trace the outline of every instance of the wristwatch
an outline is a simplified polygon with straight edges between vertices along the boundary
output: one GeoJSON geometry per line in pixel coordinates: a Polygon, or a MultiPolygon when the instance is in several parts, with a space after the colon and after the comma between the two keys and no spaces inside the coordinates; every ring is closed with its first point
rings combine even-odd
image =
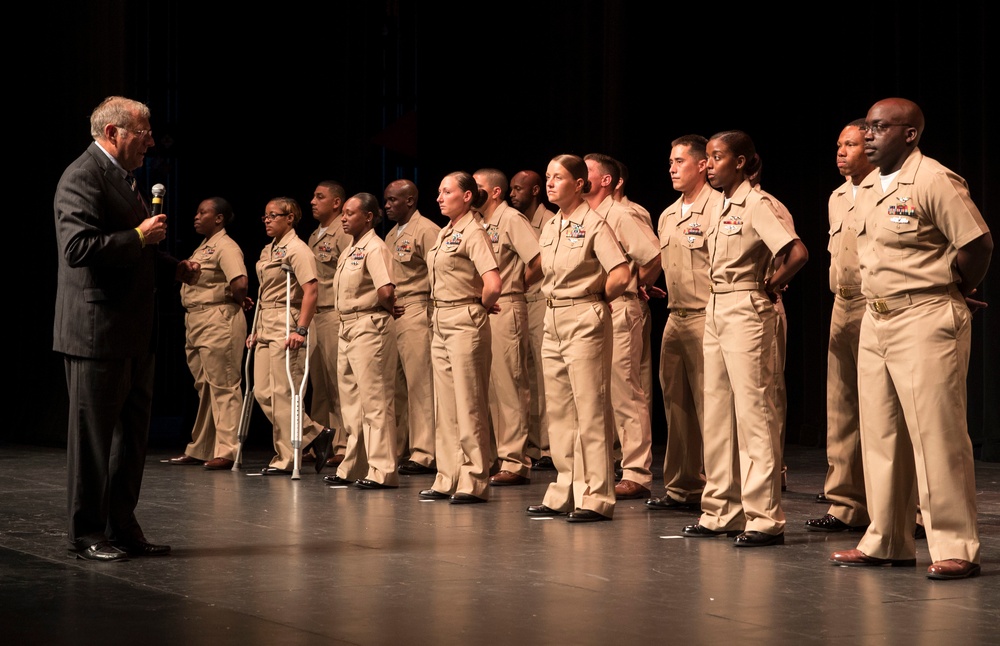
{"type": "Polygon", "coordinates": [[[308,327],[299,326],[295,328],[294,332],[299,335],[304,337],[307,336],[308,332],[308,327]]]}

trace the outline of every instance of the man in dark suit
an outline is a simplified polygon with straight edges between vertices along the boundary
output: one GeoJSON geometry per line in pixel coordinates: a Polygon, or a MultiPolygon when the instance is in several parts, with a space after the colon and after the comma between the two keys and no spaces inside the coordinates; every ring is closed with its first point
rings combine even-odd
{"type": "Polygon", "coordinates": [[[64,355],[69,398],[68,441],[68,503],[70,552],[79,558],[101,561],[125,560],[129,556],[168,555],[170,546],[148,543],[134,515],[143,476],[150,418],[154,369],[154,301],[156,288],[168,286],[175,280],[196,281],[200,269],[196,263],[175,260],[155,248],[166,236],[166,215],[152,215],[136,190],[131,171],[142,166],[146,151],[154,145],[148,106],[126,98],[113,96],[104,100],[91,114],[91,133],[95,141],[64,172],[55,191],[54,208],[58,250],[58,275],[53,350],[64,355]]]}

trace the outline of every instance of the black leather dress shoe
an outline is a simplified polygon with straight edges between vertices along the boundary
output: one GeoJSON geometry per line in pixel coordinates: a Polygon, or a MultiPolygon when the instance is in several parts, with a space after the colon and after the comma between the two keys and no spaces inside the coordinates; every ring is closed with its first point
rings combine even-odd
{"type": "Polygon", "coordinates": [[[661,498],[651,498],[645,501],[646,509],[665,510],[692,511],[700,511],[700,503],[684,503],[673,499],[668,496],[664,496],[661,498]]]}
{"type": "Polygon", "coordinates": [[[682,531],[682,535],[686,537],[699,538],[706,538],[722,536],[733,537],[738,536],[742,532],[739,530],[713,530],[696,523],[695,525],[685,526],[682,531]]]}
{"type": "Polygon", "coordinates": [[[307,452],[311,449],[316,457],[314,468],[317,473],[321,472],[325,466],[331,450],[334,437],[333,429],[325,428],[303,449],[303,453],[307,452]]]}
{"type": "Polygon", "coordinates": [[[261,475],[270,476],[290,475],[292,471],[277,468],[273,467],[265,467],[261,469],[261,475]]]}
{"type": "Polygon", "coordinates": [[[359,479],[354,484],[357,488],[369,490],[384,489],[392,489],[397,488],[397,486],[381,483],[368,479],[359,479]]]}
{"type": "Polygon", "coordinates": [[[759,547],[784,544],[784,533],[774,535],[756,531],[745,531],[734,538],[734,547],[759,547]]]}
{"type": "Polygon", "coordinates": [[[820,493],[816,495],[814,502],[822,504],[828,504],[831,502],[829,498],[824,493],[820,493]]]}
{"type": "Polygon", "coordinates": [[[486,503],[487,499],[482,498],[466,493],[456,493],[450,497],[450,504],[469,504],[486,503]]]}
{"type": "Polygon", "coordinates": [[[611,518],[592,510],[578,508],[569,513],[566,518],[567,522],[573,522],[578,523],[587,522],[610,521],[611,518]]]}
{"type": "Polygon", "coordinates": [[[349,479],[342,478],[337,475],[329,475],[323,477],[323,481],[328,485],[341,486],[341,485],[345,486],[353,484],[349,479]]]}
{"type": "Polygon", "coordinates": [[[830,514],[827,514],[821,518],[807,520],[804,524],[807,530],[811,531],[826,532],[832,533],[835,532],[859,532],[867,530],[867,525],[853,526],[847,524],[830,514]]]}
{"type": "Polygon", "coordinates": [[[420,491],[418,495],[421,499],[428,500],[447,500],[451,498],[450,494],[439,492],[433,489],[426,489],[420,491]]]}
{"type": "Polygon", "coordinates": [[[107,541],[102,541],[77,550],[69,550],[69,554],[76,557],[77,559],[98,561],[102,562],[123,561],[128,560],[128,556],[125,551],[117,548],[107,541]]]}
{"type": "Polygon", "coordinates": [[[531,505],[526,508],[526,513],[530,515],[541,516],[548,516],[561,515],[564,513],[550,508],[543,504],[531,505]]]}
{"type": "Polygon", "coordinates": [[[170,545],[158,545],[150,543],[144,539],[140,539],[133,541],[118,541],[114,543],[114,546],[123,551],[130,557],[144,557],[163,556],[168,555],[171,551],[170,545]]]}
{"type": "Polygon", "coordinates": [[[432,467],[422,465],[411,460],[409,460],[400,465],[397,472],[402,475],[425,475],[436,474],[436,469],[432,467]]]}
{"type": "Polygon", "coordinates": [[[531,469],[540,471],[543,470],[555,470],[554,464],[550,456],[543,456],[536,460],[532,460],[531,469]]]}

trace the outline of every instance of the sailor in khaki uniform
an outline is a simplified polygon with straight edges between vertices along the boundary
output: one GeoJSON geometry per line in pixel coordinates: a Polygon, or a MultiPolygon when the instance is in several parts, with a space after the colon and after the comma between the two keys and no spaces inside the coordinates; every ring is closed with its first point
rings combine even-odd
{"type": "Polygon", "coordinates": [[[384,191],[385,213],[395,224],[386,236],[386,243],[393,251],[396,301],[394,309],[396,338],[399,359],[396,375],[395,406],[399,473],[406,475],[434,474],[435,470],[434,391],[430,355],[430,290],[426,257],[440,233],[440,227],[417,210],[418,191],[413,181],[402,179],[391,182],[384,191]]]}
{"type": "Polygon", "coordinates": [[[247,326],[244,309],[251,309],[253,302],[247,297],[248,279],[242,249],[227,235],[225,227],[234,217],[232,208],[224,198],[214,197],[201,201],[195,219],[195,231],[206,236],[190,258],[201,265],[201,275],[194,285],[182,284],[180,294],[185,313],[186,342],[185,347],[187,361],[200,400],[192,431],[192,439],[181,456],[170,460],[175,464],[203,462],[206,469],[230,469],[234,464],[242,406],[241,378],[247,326]]]}
{"type": "MultiPolygon", "coordinates": [[[[531,469],[536,470],[554,470],[549,448],[548,419],[545,408],[544,373],[541,358],[541,349],[544,331],[545,299],[541,292],[541,280],[535,280],[528,287],[525,294],[528,310],[528,330],[529,344],[528,367],[530,398],[529,432],[526,453],[531,461],[531,469]]],[[[543,224],[556,215],[542,202],[543,180],[536,171],[522,169],[511,178],[510,203],[529,220],[534,236],[538,239],[543,224]]]]}
{"type": "Polygon", "coordinates": [[[689,135],[673,140],[670,156],[670,175],[673,187],[682,195],[661,213],[658,222],[662,264],[669,310],[661,343],[659,376],[667,425],[667,437],[663,471],[665,495],[645,502],[649,509],[700,509],[705,480],[702,467],[704,363],[703,344],[706,308],[710,292],[709,260],[706,238],[712,217],[719,212],[723,196],[706,182],[706,139],[699,135],[689,135]]]}
{"type": "Polygon", "coordinates": [[[980,546],[977,525],[975,474],[971,439],[968,434],[966,381],[970,354],[972,314],[966,301],[986,274],[993,246],[991,235],[962,178],[921,152],[917,146],[925,124],[921,108],[907,99],[891,98],[876,102],[867,113],[865,151],[877,168],[862,183],[854,206],[859,223],[858,246],[862,291],[869,305],[862,322],[859,350],[860,423],[870,526],[856,549],[833,553],[830,560],[839,565],[915,565],[913,481],[914,477],[932,563],[926,575],[934,579],[959,579],[979,574],[980,546]],[[906,433],[900,431],[899,418],[905,421],[906,433]]]}
{"type": "MultiPolygon", "coordinates": [[[[292,393],[286,369],[286,351],[291,353],[290,368],[295,385],[301,384],[304,374],[306,336],[316,308],[316,263],[310,248],[296,235],[295,226],[301,218],[301,208],[293,198],[281,197],[268,202],[263,220],[267,234],[274,239],[262,249],[256,268],[260,289],[257,307],[261,308],[256,328],[250,331],[246,346],[254,351],[253,372],[254,397],[272,424],[275,455],[261,473],[271,475],[291,472],[294,462],[294,452],[292,447],[291,408],[292,393]],[[286,272],[281,268],[285,263],[292,267],[290,331],[286,334],[286,272]]],[[[303,410],[302,417],[302,448],[304,454],[317,439],[317,471],[321,468],[333,439],[333,431],[312,420],[303,410]]]]}
{"type": "Polygon", "coordinates": [[[437,473],[432,488],[420,491],[420,497],[428,500],[449,499],[452,504],[483,503],[489,498],[488,480],[491,454],[488,405],[489,373],[491,361],[491,332],[489,314],[495,307],[501,291],[501,282],[496,259],[486,232],[473,209],[483,204],[486,196],[470,173],[459,171],[445,176],[440,185],[437,200],[442,212],[451,221],[442,230],[428,257],[433,313],[432,361],[434,369],[437,473]]]}
{"type": "Polygon", "coordinates": [[[549,163],[546,174],[548,198],[561,209],[544,227],[540,239],[544,291],[547,306],[543,355],[552,458],[557,471],[557,480],[548,486],[542,504],[529,506],[526,511],[532,515],[567,514],[569,522],[592,522],[612,519],[615,503],[612,450],[614,427],[610,396],[612,326],[608,302],[615,300],[625,289],[631,276],[626,258],[607,221],[590,208],[583,196],[589,188],[587,164],[574,155],[559,155],[549,163]]]}
{"type": "Polygon", "coordinates": [[[478,209],[483,217],[483,223],[497,259],[502,285],[498,311],[491,320],[492,348],[493,359],[490,374],[490,410],[498,471],[490,477],[490,486],[526,485],[530,482],[530,461],[526,453],[529,430],[530,398],[527,365],[529,349],[527,304],[525,296],[526,287],[540,278],[540,260],[538,243],[529,223],[522,213],[507,205],[504,199],[508,190],[507,177],[497,169],[483,168],[473,174],[479,187],[487,193],[487,201],[478,209]]]}
{"type": "Polygon", "coordinates": [[[618,163],[607,155],[590,154],[585,157],[592,189],[586,196],[590,208],[606,219],[628,258],[631,277],[626,290],[610,305],[613,328],[612,371],[612,397],[618,441],[621,448],[622,480],[614,487],[617,499],[645,499],[649,497],[652,483],[652,444],[651,413],[642,375],[643,348],[647,343],[644,337],[649,332],[648,311],[639,298],[638,286],[655,283],[661,270],[659,246],[655,233],[634,214],[613,199],[613,191],[618,181],[618,163]]]}
{"type": "Polygon", "coordinates": [[[712,220],[707,240],[711,264],[712,293],[707,306],[704,342],[705,377],[704,390],[704,460],[706,483],[702,498],[702,514],[697,525],[684,527],[683,536],[694,538],[736,534],[735,547],[755,547],[783,544],[785,519],[781,504],[780,466],[782,457],[779,422],[773,396],[775,315],[772,291],[780,291],[809,258],[804,245],[776,214],[776,206],[762,193],[753,189],[747,177],[759,173],[760,161],[750,137],[738,130],[715,134],[708,142],[708,178],[714,187],[722,189],[724,197],[720,212],[712,220]],[[779,258],[773,274],[769,275],[774,257],[779,258]]]}
{"type": "Polygon", "coordinates": [[[370,490],[398,487],[394,394],[397,360],[396,340],[392,312],[395,298],[392,255],[384,241],[376,235],[374,228],[382,218],[377,198],[369,193],[360,193],[345,201],[342,218],[343,229],[352,239],[352,244],[341,254],[333,281],[340,324],[338,356],[339,394],[345,429],[348,436],[345,457],[338,467],[336,476],[323,478],[336,484],[353,481],[358,488],[370,490]]]}
{"type": "Polygon", "coordinates": [[[347,435],[343,427],[338,390],[337,363],[340,320],[334,304],[335,296],[332,283],[339,257],[345,248],[350,245],[350,237],[345,234],[341,222],[342,208],[347,196],[343,186],[336,181],[324,180],[317,185],[311,202],[312,214],[319,224],[310,235],[307,243],[315,256],[317,277],[317,305],[311,328],[310,358],[311,418],[335,430],[332,452],[327,462],[330,467],[339,464],[346,450],[347,435]]]}
{"type": "Polygon", "coordinates": [[[864,151],[864,134],[860,128],[865,122],[861,119],[844,127],[838,138],[836,158],[838,169],[847,180],[833,191],[828,199],[830,269],[829,286],[834,295],[828,345],[826,395],[827,432],[826,445],[828,468],[824,486],[824,499],[830,502],[825,516],[807,520],[804,525],[809,531],[835,532],[864,530],[869,525],[861,450],[858,379],[858,352],[861,325],[867,304],[861,292],[861,280],[857,247],[857,232],[860,226],[856,216],[855,201],[861,182],[874,168],[864,151]]]}

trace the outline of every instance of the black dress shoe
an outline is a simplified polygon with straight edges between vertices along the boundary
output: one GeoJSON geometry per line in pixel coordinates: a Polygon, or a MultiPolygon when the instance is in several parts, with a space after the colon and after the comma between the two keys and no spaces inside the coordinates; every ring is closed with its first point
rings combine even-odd
{"type": "Polygon", "coordinates": [[[481,498],[471,494],[465,493],[456,493],[450,497],[450,504],[469,504],[486,503],[488,499],[481,498]]]}
{"type": "Polygon", "coordinates": [[[531,468],[533,470],[555,470],[554,464],[550,456],[543,456],[538,459],[532,461],[531,468]]]}
{"type": "Polygon", "coordinates": [[[324,482],[329,485],[339,486],[341,485],[345,486],[353,484],[349,479],[342,478],[337,475],[330,475],[322,477],[324,482]]]}
{"type": "Polygon", "coordinates": [[[409,460],[399,466],[398,473],[402,475],[425,475],[436,474],[436,469],[432,467],[422,465],[411,460],[409,460]]]}
{"type": "Polygon", "coordinates": [[[734,547],[759,547],[784,544],[784,533],[774,535],[756,531],[745,531],[734,538],[734,547]]]}
{"type": "Polygon", "coordinates": [[[142,557],[163,556],[168,555],[171,551],[170,545],[158,545],[150,543],[144,539],[131,541],[117,541],[113,543],[114,546],[123,551],[130,557],[142,557]]]}
{"type": "Polygon", "coordinates": [[[331,450],[334,437],[333,429],[325,428],[302,450],[304,454],[311,449],[316,457],[314,467],[318,474],[326,466],[326,462],[331,450]]]}
{"type": "Polygon", "coordinates": [[[450,494],[439,492],[433,489],[426,489],[420,491],[418,495],[421,499],[428,500],[446,500],[451,498],[450,494]]]}
{"type": "Polygon", "coordinates": [[[645,501],[646,509],[667,510],[700,511],[700,503],[684,503],[673,499],[668,496],[664,496],[661,498],[651,498],[645,501]]]}
{"type": "Polygon", "coordinates": [[[292,472],[288,470],[281,469],[269,466],[261,469],[261,475],[270,476],[290,475],[292,472]]]}
{"type": "Polygon", "coordinates": [[[392,489],[397,488],[397,486],[381,483],[368,479],[359,479],[354,484],[357,488],[369,490],[384,489],[392,489]]]}
{"type": "Polygon", "coordinates": [[[853,526],[847,524],[830,514],[827,514],[821,518],[806,520],[805,525],[806,529],[810,531],[829,532],[858,532],[867,530],[867,525],[853,526]]]}
{"type": "Polygon", "coordinates": [[[90,560],[103,562],[122,561],[128,560],[128,556],[125,551],[117,548],[107,541],[102,541],[80,549],[74,550],[69,550],[69,554],[76,557],[77,559],[90,560]]]}
{"type": "Polygon", "coordinates": [[[565,513],[548,507],[542,503],[538,505],[531,505],[526,508],[526,513],[530,515],[541,516],[548,516],[561,515],[565,513]]]}
{"type": "Polygon", "coordinates": [[[829,498],[824,493],[820,493],[816,495],[814,502],[822,504],[828,504],[831,502],[829,498]]]}
{"type": "Polygon", "coordinates": [[[724,535],[728,537],[735,537],[742,533],[740,530],[713,530],[696,523],[695,525],[685,526],[682,531],[682,535],[686,537],[699,538],[703,538],[716,537],[724,535]]]}
{"type": "Polygon", "coordinates": [[[610,521],[611,518],[592,510],[578,508],[569,513],[566,518],[567,522],[574,522],[578,523],[587,522],[610,521]]]}

